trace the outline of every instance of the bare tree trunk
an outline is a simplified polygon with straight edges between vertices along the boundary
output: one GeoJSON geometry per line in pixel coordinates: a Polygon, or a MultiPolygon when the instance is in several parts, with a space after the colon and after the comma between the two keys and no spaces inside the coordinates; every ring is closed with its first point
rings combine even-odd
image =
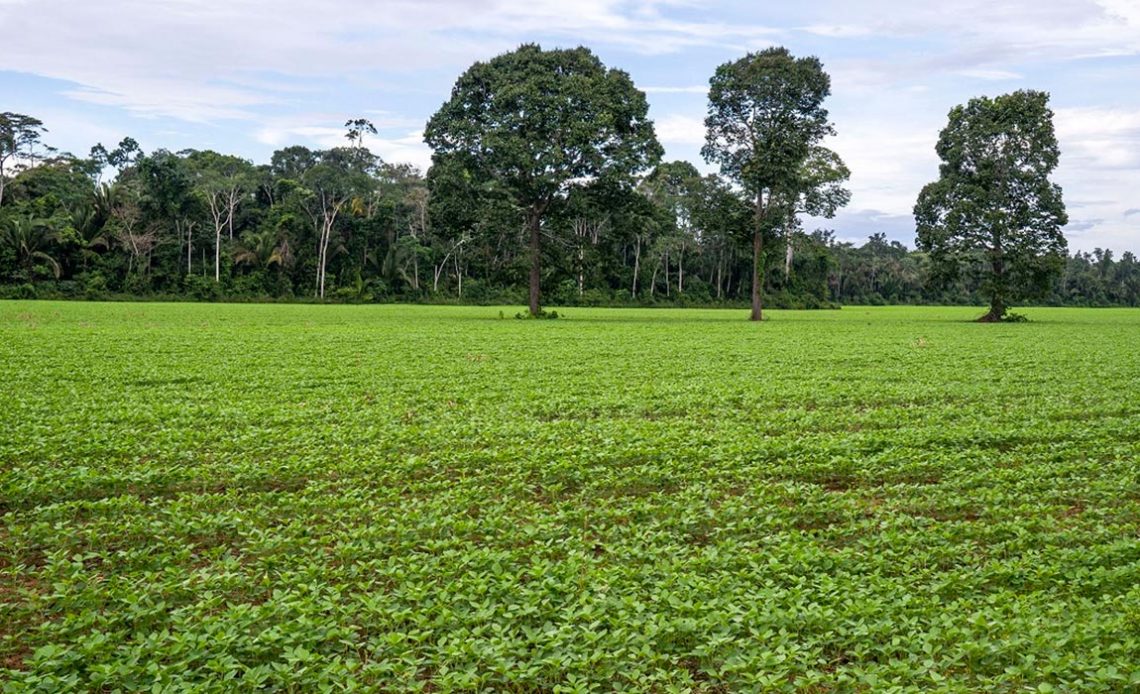
{"type": "Polygon", "coordinates": [[[219,225],[215,225],[216,231],[215,256],[215,282],[220,282],[220,248],[221,228],[219,225]]]}
{"type": "Polygon", "coordinates": [[[584,247],[580,241],[578,252],[578,288],[580,298],[584,293],[584,247]]]}
{"type": "Polygon", "coordinates": [[[220,244],[221,232],[224,224],[221,193],[217,192],[212,192],[207,196],[207,201],[212,220],[215,228],[215,282],[220,282],[220,244]]]}
{"type": "Polygon", "coordinates": [[[716,270],[717,274],[716,284],[717,288],[717,298],[718,300],[722,299],[723,267],[724,265],[723,249],[718,249],[716,270]]]}
{"type": "Polygon", "coordinates": [[[640,267],[641,237],[637,234],[635,245],[635,258],[631,298],[633,299],[637,299],[639,273],[640,267]]]}
{"type": "Polygon", "coordinates": [[[529,281],[529,310],[532,316],[538,316],[541,309],[540,302],[541,254],[541,221],[540,210],[536,207],[532,207],[528,214],[528,224],[530,232],[530,239],[529,250],[531,263],[529,281]]]}
{"type": "Polygon", "coordinates": [[[683,268],[684,246],[682,242],[678,257],[678,277],[677,288],[679,294],[683,293],[683,287],[684,275],[683,268]]]}
{"type": "Polygon", "coordinates": [[[228,194],[227,207],[227,223],[229,238],[232,242],[233,238],[233,222],[235,210],[238,203],[238,191],[235,189],[231,189],[228,194]]]}
{"type": "Polygon", "coordinates": [[[762,193],[758,192],[756,196],[755,209],[755,226],[753,236],[753,277],[751,293],[751,321],[762,321],[761,285],[763,277],[762,258],[762,224],[764,212],[762,193]]]}
{"type": "Polygon", "coordinates": [[[340,210],[347,200],[325,200],[324,201],[321,223],[319,246],[318,269],[318,295],[322,300],[325,296],[325,285],[328,254],[328,249],[331,239],[331,234],[340,210]]]}
{"type": "Polygon", "coordinates": [[[192,236],[194,223],[188,222],[186,226],[187,230],[187,275],[192,274],[192,236]]]}

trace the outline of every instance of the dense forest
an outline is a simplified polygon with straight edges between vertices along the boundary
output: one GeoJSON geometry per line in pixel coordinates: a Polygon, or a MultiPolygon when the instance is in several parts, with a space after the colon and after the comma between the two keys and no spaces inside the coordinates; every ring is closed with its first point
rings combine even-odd
{"type": "MultiPolygon", "coordinates": [[[[0,161],[0,296],[8,298],[148,298],[208,300],[318,300],[344,302],[414,301],[526,304],[529,263],[525,214],[507,198],[481,194],[481,183],[440,163],[425,175],[412,166],[382,161],[362,145],[371,125],[362,119],[348,122],[345,146],[321,151],[296,146],[280,149],[263,165],[214,151],[144,152],[129,137],[112,149],[97,144],[85,158],[56,152],[44,145],[42,124],[34,117],[3,113],[4,156],[0,161]]],[[[541,226],[544,302],[553,305],[746,305],[751,278],[750,209],[731,185],[718,175],[701,175],[690,162],[658,163],[631,186],[610,186],[601,181],[572,188],[552,204],[541,226]]],[[[838,240],[834,230],[777,229],[765,244],[764,283],[767,304],[778,307],[824,307],[845,304],[924,303],[982,303],[974,279],[940,277],[926,255],[877,234],[860,246],[838,240]]],[[[1140,305],[1140,264],[1134,254],[1098,250],[1069,255],[1064,270],[1039,303],[1089,306],[1140,305]]]]}

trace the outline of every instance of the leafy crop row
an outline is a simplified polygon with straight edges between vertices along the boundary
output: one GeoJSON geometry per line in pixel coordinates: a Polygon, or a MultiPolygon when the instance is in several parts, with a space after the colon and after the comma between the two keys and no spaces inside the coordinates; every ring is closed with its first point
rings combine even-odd
{"type": "Polygon", "coordinates": [[[818,313],[776,312],[764,325],[747,324],[740,312],[572,310],[559,322],[499,320],[496,308],[3,303],[0,311],[0,677],[4,691],[347,689],[399,691],[1140,691],[1140,312],[1036,309],[1029,324],[985,326],[968,322],[977,309],[884,308],[818,313]]]}

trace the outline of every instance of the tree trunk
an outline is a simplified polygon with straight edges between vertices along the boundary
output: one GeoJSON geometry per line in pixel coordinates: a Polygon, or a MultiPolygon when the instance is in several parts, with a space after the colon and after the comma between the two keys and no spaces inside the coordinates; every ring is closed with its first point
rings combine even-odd
{"type": "Polygon", "coordinates": [[[978,322],[999,322],[1003,320],[1007,311],[1004,299],[1005,291],[1004,264],[1000,244],[995,250],[995,254],[992,260],[992,270],[994,274],[994,279],[989,312],[980,318],[978,322]]]}
{"type": "Polygon", "coordinates": [[[677,288],[679,294],[683,293],[684,272],[683,269],[684,244],[682,244],[679,251],[678,258],[678,277],[677,288]]]}
{"type": "Polygon", "coordinates": [[[723,277],[723,269],[724,263],[722,251],[718,250],[718,253],[716,269],[716,276],[717,298],[718,300],[722,299],[723,277]]]}
{"type": "Polygon", "coordinates": [[[529,280],[529,311],[532,316],[538,316],[541,309],[540,304],[541,251],[541,231],[540,227],[541,221],[540,212],[536,207],[532,207],[528,215],[528,225],[530,229],[530,242],[529,247],[531,264],[529,280]]]}
{"type": "Polygon", "coordinates": [[[751,293],[751,312],[750,321],[762,321],[761,287],[763,280],[762,253],[762,227],[764,216],[763,193],[760,191],[756,193],[754,212],[753,255],[753,277],[751,293]]]}
{"type": "Polygon", "coordinates": [[[758,228],[754,231],[753,238],[753,273],[751,293],[751,313],[750,320],[754,321],[758,321],[762,320],[761,286],[762,276],[761,258],[762,250],[762,235],[758,228]]]}
{"type": "Polygon", "coordinates": [[[638,279],[640,267],[640,261],[641,239],[640,235],[636,236],[635,249],[635,261],[634,265],[631,298],[636,301],[638,289],[638,279]]]}
{"type": "Polygon", "coordinates": [[[218,224],[215,225],[216,231],[215,256],[215,283],[220,282],[220,250],[221,228],[218,224]]]}
{"type": "Polygon", "coordinates": [[[582,297],[584,293],[584,248],[580,243],[578,251],[578,285],[579,297],[582,297]]]}

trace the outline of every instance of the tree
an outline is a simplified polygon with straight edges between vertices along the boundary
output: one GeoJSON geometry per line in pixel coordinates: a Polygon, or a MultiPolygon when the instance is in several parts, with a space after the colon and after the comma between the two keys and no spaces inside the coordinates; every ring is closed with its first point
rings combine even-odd
{"type": "Polygon", "coordinates": [[[133,270],[138,272],[138,280],[149,272],[151,254],[159,242],[156,223],[145,220],[139,201],[140,196],[138,192],[127,188],[121,194],[113,195],[115,201],[111,211],[109,226],[120,247],[129,254],[128,278],[133,270]]]}
{"type": "Polygon", "coordinates": [[[951,110],[947,127],[941,131],[936,150],[941,159],[940,178],[922,189],[914,209],[918,245],[947,276],[954,276],[965,266],[983,276],[981,289],[990,299],[990,309],[980,320],[990,322],[1004,319],[1009,301],[1042,293],[1063,270],[1067,246],[1061,228],[1068,222],[1060,187],[1048,180],[1059,161],[1059,151],[1046,92],[1024,90],[994,98],[980,97],[951,110]]]}
{"type": "Polygon", "coordinates": [[[34,157],[34,148],[40,141],[42,133],[46,131],[41,120],[29,116],[11,112],[0,113],[0,206],[3,206],[5,187],[14,175],[27,166],[29,160],[34,157]]]}
{"type": "MultiPolygon", "coordinates": [[[[699,230],[694,223],[698,207],[701,203],[701,187],[703,181],[695,167],[689,162],[675,161],[659,164],[646,179],[642,187],[650,199],[666,212],[672,223],[659,240],[659,254],[664,263],[666,291],[668,295],[670,283],[670,255],[675,259],[677,268],[676,290],[679,294],[684,292],[684,261],[686,252],[697,246],[699,230]]],[[[651,294],[656,283],[652,282],[651,294]]]]}
{"type": "Polygon", "coordinates": [[[317,163],[302,173],[301,178],[303,188],[299,190],[301,203],[310,219],[318,238],[316,278],[315,286],[317,298],[325,298],[326,276],[330,247],[337,220],[353,198],[366,194],[373,182],[368,173],[378,165],[378,160],[365,150],[341,148],[334,148],[317,154],[317,163]]]}
{"type": "Polygon", "coordinates": [[[450,98],[428,122],[424,140],[435,152],[434,158],[459,156],[468,171],[504,190],[522,214],[529,234],[529,308],[532,315],[540,314],[541,242],[544,220],[553,203],[564,197],[570,187],[592,178],[627,179],[653,165],[663,153],[647,115],[648,107],[644,94],[636,89],[627,73],[607,67],[587,48],[543,51],[538,45],[529,44],[485,62],[477,62],[457,80],[450,98]]]}
{"type": "Polygon", "coordinates": [[[793,202],[811,193],[812,177],[804,175],[805,163],[823,138],[835,133],[822,102],[830,93],[830,80],[817,57],[795,58],[785,48],[771,48],[719,66],[710,81],[706,139],[702,154],[706,161],[719,164],[722,174],[741,187],[751,203],[753,216],[752,241],[753,256],[751,302],[751,320],[762,319],[761,291],[764,275],[764,235],[773,235],[787,225],[796,211],[793,202]]]}
{"type": "Polygon", "coordinates": [[[208,150],[190,153],[187,159],[195,173],[197,192],[208,210],[215,232],[215,254],[214,273],[216,282],[220,282],[220,267],[222,231],[227,230],[230,241],[234,239],[234,221],[237,210],[254,184],[254,169],[251,163],[236,156],[223,155],[208,150]]]}
{"type": "Polygon", "coordinates": [[[200,201],[195,195],[194,174],[190,159],[160,148],[149,156],[139,154],[133,161],[115,155],[111,157],[119,162],[116,166],[134,166],[132,179],[139,183],[141,196],[139,201],[144,215],[150,222],[156,234],[163,230],[174,235],[178,239],[179,251],[185,244],[186,256],[186,274],[190,274],[193,243],[193,231],[201,214],[200,201]]]}
{"type": "Polygon", "coordinates": [[[22,215],[5,220],[0,225],[0,246],[6,247],[13,252],[19,272],[18,278],[28,282],[33,281],[41,269],[37,262],[47,267],[56,279],[60,276],[60,264],[48,251],[49,246],[59,238],[56,231],[52,229],[51,220],[22,215]]]}
{"type": "Polygon", "coordinates": [[[780,202],[789,213],[783,236],[786,249],[785,258],[785,275],[790,275],[793,258],[793,238],[799,230],[799,216],[805,214],[820,218],[833,218],[838,210],[850,201],[851,193],[844,186],[851,173],[838,154],[822,146],[813,146],[799,169],[800,179],[797,184],[784,192],[788,197],[780,202]]]}
{"type": "Polygon", "coordinates": [[[363,118],[346,120],[345,126],[347,130],[345,137],[349,140],[350,148],[357,150],[363,149],[363,139],[366,134],[376,135],[378,131],[374,125],[370,120],[363,118]]]}

